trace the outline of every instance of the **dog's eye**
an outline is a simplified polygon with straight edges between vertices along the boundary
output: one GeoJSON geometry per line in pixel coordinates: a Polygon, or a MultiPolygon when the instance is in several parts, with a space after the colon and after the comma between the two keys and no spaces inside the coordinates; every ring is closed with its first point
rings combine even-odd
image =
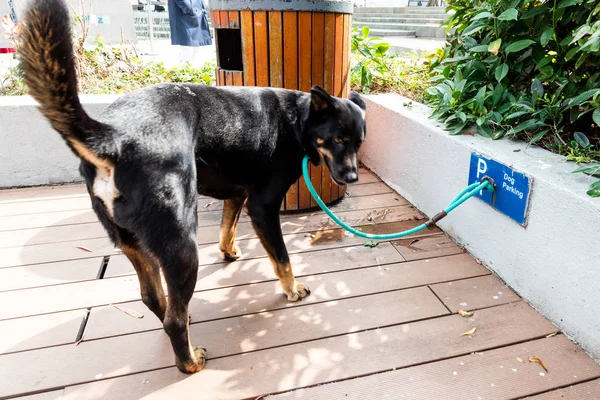
{"type": "Polygon", "coordinates": [[[342,144],[343,143],[342,139],[338,138],[336,138],[335,137],[334,142],[338,144],[342,144]]]}

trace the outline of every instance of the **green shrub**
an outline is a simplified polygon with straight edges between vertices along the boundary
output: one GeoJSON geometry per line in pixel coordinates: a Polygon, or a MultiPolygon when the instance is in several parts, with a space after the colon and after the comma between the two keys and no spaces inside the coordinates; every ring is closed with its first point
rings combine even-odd
{"type": "Polygon", "coordinates": [[[450,0],[448,11],[453,14],[443,23],[449,31],[448,45],[432,60],[433,86],[427,90],[430,104],[434,107],[433,117],[444,122],[451,134],[457,134],[476,124],[479,134],[496,139],[506,136],[539,144],[579,162],[598,162],[600,158],[600,0],[551,0],[542,2],[537,0],[450,0]]]}
{"type": "Polygon", "coordinates": [[[426,58],[414,56],[410,57],[402,57],[388,54],[390,44],[379,38],[369,37],[370,30],[367,26],[360,29],[354,27],[352,33],[351,84],[353,90],[366,94],[373,94],[387,92],[397,93],[419,102],[424,102],[424,92],[427,87],[427,81],[429,77],[429,67],[426,58]]]}

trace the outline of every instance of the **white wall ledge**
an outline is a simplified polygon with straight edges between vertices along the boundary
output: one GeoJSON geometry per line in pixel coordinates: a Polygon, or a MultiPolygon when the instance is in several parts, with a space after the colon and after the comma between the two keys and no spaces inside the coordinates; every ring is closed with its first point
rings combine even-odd
{"type": "Polygon", "coordinates": [[[596,359],[600,359],[600,291],[600,199],[587,196],[586,192],[593,179],[585,175],[571,173],[577,167],[562,157],[537,147],[507,140],[494,141],[478,136],[449,136],[436,121],[429,120],[430,108],[414,102],[411,107],[404,106],[411,101],[398,95],[379,95],[367,97],[367,137],[361,152],[362,162],[419,209],[431,216],[443,209],[454,196],[467,185],[470,157],[472,151],[494,159],[533,178],[527,226],[523,227],[478,199],[472,199],[454,211],[439,224],[447,233],[501,277],[523,297],[577,342],[596,359]]]}

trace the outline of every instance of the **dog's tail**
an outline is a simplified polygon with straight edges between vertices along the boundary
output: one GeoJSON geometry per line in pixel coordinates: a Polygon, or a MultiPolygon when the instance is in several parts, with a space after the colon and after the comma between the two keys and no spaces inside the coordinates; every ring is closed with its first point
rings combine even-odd
{"type": "Polygon", "coordinates": [[[25,81],[30,93],[40,104],[40,110],[56,131],[60,133],[72,150],[81,158],[97,166],[108,160],[106,155],[112,153],[108,148],[113,141],[100,140],[109,133],[110,127],[95,121],[86,114],[79,100],[77,85],[77,78],[71,34],[71,21],[67,7],[63,0],[33,0],[18,31],[18,44],[17,49],[20,59],[25,81]]]}

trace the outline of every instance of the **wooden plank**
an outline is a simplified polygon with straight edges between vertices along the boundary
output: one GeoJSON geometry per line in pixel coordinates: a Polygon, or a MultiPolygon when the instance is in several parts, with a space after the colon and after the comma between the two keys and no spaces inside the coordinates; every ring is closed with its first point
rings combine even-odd
{"type": "Polygon", "coordinates": [[[241,71],[234,71],[232,72],[233,78],[233,85],[236,86],[244,86],[243,81],[243,72],[241,71]]]}
{"type": "MultiPolygon", "coordinates": [[[[528,400],[595,400],[600,399],[600,379],[578,384],[539,395],[525,398],[528,400]]],[[[578,379],[575,375],[574,379],[578,379]]]]}
{"type": "Polygon", "coordinates": [[[8,189],[4,189],[0,190],[0,204],[21,203],[26,202],[73,198],[82,197],[89,197],[86,187],[82,184],[68,184],[70,185],[33,187],[28,188],[8,189]]]}
{"type": "Polygon", "coordinates": [[[240,11],[241,21],[242,46],[243,58],[243,63],[244,85],[247,86],[253,86],[256,84],[255,75],[255,63],[254,32],[254,24],[252,11],[240,11]]]}
{"type": "Polygon", "coordinates": [[[220,16],[219,23],[219,27],[222,28],[228,28],[229,26],[229,12],[224,10],[220,10],[222,11],[219,11],[220,16]]]}
{"type": "Polygon", "coordinates": [[[336,14],[332,13],[325,13],[324,30],[324,59],[323,82],[323,88],[332,95],[334,95],[335,85],[335,59],[336,37],[336,14]]]}
{"type": "Polygon", "coordinates": [[[313,36],[312,35],[312,16],[310,12],[298,12],[298,75],[298,89],[305,92],[309,92],[311,85],[311,56],[313,36]]]}
{"type": "Polygon", "coordinates": [[[463,253],[465,250],[459,247],[449,238],[445,235],[437,235],[419,239],[415,239],[411,237],[391,242],[403,256],[405,259],[409,260],[440,257],[450,255],[463,253]]]}
{"type": "MultiPolygon", "coordinates": [[[[290,308],[353,297],[420,286],[431,283],[485,274],[490,273],[467,257],[458,256],[443,262],[437,259],[435,263],[423,261],[382,265],[365,268],[319,274],[319,263],[297,264],[293,267],[297,272],[299,280],[310,287],[312,294],[299,303],[289,303],[281,293],[281,288],[273,273],[269,273],[263,265],[264,282],[240,286],[225,287],[220,289],[195,292],[190,303],[190,315],[194,323],[206,321],[240,316],[251,313],[290,308]],[[316,275],[305,276],[308,271],[316,275]]],[[[126,315],[118,316],[119,313],[107,308],[93,309],[86,335],[86,338],[120,335],[135,332],[145,323],[126,315]]],[[[198,274],[207,276],[207,281],[199,281],[197,287],[215,286],[216,279],[206,275],[216,269],[210,268],[198,274]]],[[[141,302],[123,304],[137,310],[143,309],[141,302]]],[[[229,282],[240,282],[239,278],[233,278],[229,282]]]]}
{"type": "Polygon", "coordinates": [[[221,28],[220,15],[220,11],[211,11],[210,13],[212,25],[214,29],[218,29],[221,28]]]}
{"type": "Polygon", "coordinates": [[[229,11],[228,14],[228,27],[231,29],[239,29],[240,27],[240,16],[239,11],[229,11]]]}
{"type": "Polygon", "coordinates": [[[291,11],[283,12],[283,53],[284,87],[288,89],[298,90],[298,84],[298,20],[296,12],[291,11]]]}
{"type": "Polygon", "coordinates": [[[71,343],[75,342],[77,336],[83,320],[88,311],[85,310],[72,311],[25,318],[21,318],[4,321],[0,321],[0,354],[10,353],[71,343]]]}
{"type": "MultiPolygon", "coordinates": [[[[448,312],[425,287],[410,290],[352,299],[315,306],[298,307],[292,310],[282,310],[267,314],[259,314],[228,320],[215,321],[207,324],[195,324],[191,326],[190,335],[192,342],[202,342],[215,358],[278,346],[369,329],[392,323],[402,323],[414,320],[444,315],[448,312]],[[386,309],[385,304],[393,304],[397,306],[394,310],[386,309]],[[320,318],[324,323],[315,324],[320,318]]],[[[153,368],[164,368],[174,364],[169,342],[164,332],[155,331],[82,343],[78,346],[61,346],[20,354],[19,366],[13,367],[7,378],[22,377],[26,380],[18,385],[0,376],[0,395],[18,388],[22,392],[28,389],[25,385],[35,383],[38,389],[46,389],[55,385],[69,385],[92,380],[97,373],[91,371],[103,371],[103,378],[122,375],[123,362],[127,363],[127,373],[141,372],[153,368]],[[153,349],[143,357],[139,345],[153,349]],[[52,371],[48,371],[43,365],[53,365],[52,371]],[[99,357],[108,348],[114,351],[99,357]],[[22,374],[28,369],[32,372],[26,377],[22,374]],[[27,365],[29,360],[36,360],[35,365],[27,365]]],[[[15,355],[0,356],[0,366],[6,366],[16,359],[15,355]]]]}
{"type": "Polygon", "coordinates": [[[350,90],[350,66],[351,44],[352,14],[344,14],[344,39],[342,61],[342,97],[348,97],[350,90]]]}
{"type": "Polygon", "coordinates": [[[0,217],[32,214],[47,213],[59,211],[86,210],[91,210],[91,201],[89,197],[80,196],[66,199],[52,199],[43,201],[0,204],[0,217]]]}
{"type": "Polygon", "coordinates": [[[347,189],[349,197],[356,196],[370,196],[380,194],[389,193],[393,193],[393,190],[383,182],[376,182],[372,183],[357,185],[352,185],[347,189]]]}
{"type": "Polygon", "coordinates": [[[226,75],[225,70],[221,69],[219,69],[219,76],[220,84],[221,86],[225,86],[227,82],[226,81],[226,75]]]}
{"type": "Polygon", "coordinates": [[[344,46],[344,14],[335,14],[335,42],[334,53],[333,90],[332,94],[338,97],[342,97],[343,62],[344,46]]]}
{"type": "Polygon", "coordinates": [[[77,259],[94,258],[101,256],[106,256],[120,252],[114,246],[107,238],[101,238],[97,239],[89,239],[46,244],[33,245],[24,247],[16,247],[0,249],[0,268],[39,264],[77,259]],[[92,251],[86,251],[76,247],[81,246],[92,251]]]}
{"type": "Polygon", "coordinates": [[[282,13],[279,11],[269,11],[268,16],[269,20],[268,24],[269,56],[269,62],[270,86],[279,88],[283,87],[283,45],[282,22],[282,13]]]}
{"type": "Polygon", "coordinates": [[[131,301],[140,299],[139,286],[137,276],[133,275],[118,278],[79,282],[70,284],[40,287],[0,293],[0,304],[9,304],[13,306],[0,308],[0,320],[24,317],[80,309],[114,303],[131,301]]]}
{"type": "Polygon", "coordinates": [[[106,231],[98,221],[93,223],[89,223],[73,225],[63,225],[38,228],[9,231],[0,232],[0,248],[35,245],[35,244],[52,243],[71,240],[90,238],[96,238],[107,237],[106,231]]]}
{"type": "MultiPolygon", "coordinates": [[[[377,399],[420,400],[441,399],[447,400],[480,399],[516,399],[534,393],[579,381],[600,376],[600,367],[565,337],[561,336],[547,339],[542,339],[508,347],[438,362],[346,381],[271,397],[268,399],[279,400],[299,400],[303,399],[318,400],[344,399],[355,400],[368,398],[377,399]],[[534,353],[552,367],[547,375],[538,364],[520,364],[514,356],[519,355],[524,358],[534,353]]],[[[596,397],[554,397],[558,399],[570,399],[574,400],[597,399],[600,392],[596,383],[596,397]]]]}
{"type": "MultiPolygon", "coordinates": [[[[360,245],[348,247],[331,249],[291,255],[290,259],[293,266],[295,275],[299,276],[336,271],[345,269],[356,268],[400,262],[405,261],[389,243],[382,243],[376,247],[371,248],[360,245]]],[[[225,269],[221,263],[210,264],[200,267],[198,274],[199,281],[196,286],[196,290],[203,290],[271,280],[275,280],[271,263],[267,258],[256,260],[243,260],[229,263],[225,269]]],[[[136,274],[133,267],[124,255],[110,256],[106,271],[105,278],[136,274]]]]}
{"type": "Polygon", "coordinates": [[[87,259],[66,261],[0,269],[0,291],[14,290],[52,285],[62,284],[96,279],[103,262],[103,257],[96,257],[87,259]]]}
{"type": "Polygon", "coordinates": [[[233,86],[233,75],[231,71],[225,71],[225,74],[226,86],[233,86]]]}
{"type": "Polygon", "coordinates": [[[35,394],[32,395],[13,398],[15,400],[60,400],[64,398],[62,397],[65,389],[61,389],[54,391],[35,394]]]}
{"type": "Polygon", "coordinates": [[[264,11],[256,11],[254,14],[254,31],[255,61],[255,78],[257,86],[269,86],[269,41],[268,34],[267,13],[264,11]]]}
{"type": "Polygon", "coordinates": [[[372,172],[364,168],[360,168],[359,171],[359,181],[353,184],[353,186],[358,186],[356,185],[371,183],[375,182],[379,182],[382,180],[379,177],[372,172]]]}
{"type": "MultiPolygon", "coordinates": [[[[98,399],[110,391],[112,400],[139,398],[152,399],[163,398],[196,399],[198,387],[206,398],[230,399],[253,398],[266,394],[369,374],[377,371],[403,367],[433,361],[441,358],[454,357],[543,336],[554,329],[552,325],[523,302],[514,307],[504,306],[480,312],[476,322],[482,333],[470,339],[459,335],[471,326],[467,320],[456,315],[307,342],[208,361],[206,369],[189,377],[176,372],[175,368],[132,375],[65,389],[68,399],[98,399]]],[[[40,386],[47,380],[52,380],[53,384],[63,384],[65,380],[87,379],[101,369],[112,376],[123,370],[123,365],[127,365],[126,372],[136,369],[155,367],[159,363],[151,361],[164,357],[172,364],[172,354],[163,355],[162,349],[169,346],[165,337],[159,344],[140,337],[137,341],[110,347],[113,351],[97,360],[103,367],[91,369],[88,362],[84,369],[68,368],[78,376],[62,373],[59,368],[45,372],[45,379],[41,378],[40,386]],[[139,347],[143,342],[144,348],[155,349],[150,357],[147,352],[132,352],[131,347],[139,347]],[[128,358],[121,349],[132,353],[128,358]],[[113,357],[119,357],[119,363],[113,357]]],[[[26,367],[11,370],[8,377],[1,376],[0,387],[6,393],[22,390],[32,376],[39,376],[26,367]]],[[[581,371],[583,375],[593,375],[597,369],[589,360],[581,371]]],[[[62,356],[60,360],[73,360],[82,358],[62,356]]],[[[0,359],[0,366],[8,361],[0,359]]],[[[579,364],[570,361],[569,366],[579,364]]],[[[284,330],[286,321],[281,321],[284,330]]]]}
{"type": "Polygon", "coordinates": [[[499,279],[492,275],[469,279],[453,282],[443,283],[431,286],[431,288],[451,311],[455,312],[460,309],[465,310],[473,309],[475,304],[479,307],[488,307],[506,303],[521,301],[520,297],[510,289],[499,279]]]}
{"type": "Polygon", "coordinates": [[[97,222],[98,219],[93,211],[83,210],[76,210],[74,211],[53,212],[49,213],[24,215],[14,216],[0,217],[0,231],[9,231],[18,229],[39,228],[50,226],[72,225],[82,223],[97,222]]]}

